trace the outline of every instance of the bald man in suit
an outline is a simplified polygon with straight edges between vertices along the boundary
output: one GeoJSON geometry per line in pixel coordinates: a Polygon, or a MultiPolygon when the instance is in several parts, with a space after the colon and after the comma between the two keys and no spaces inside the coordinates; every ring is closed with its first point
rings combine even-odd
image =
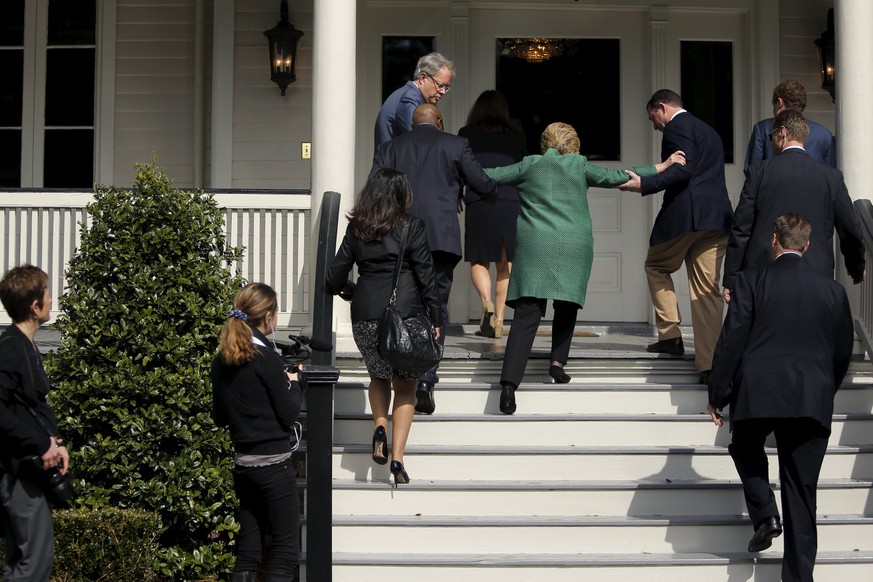
{"type": "MultiPolygon", "coordinates": [[[[418,106],[413,113],[413,130],[382,144],[376,149],[371,174],[380,168],[391,168],[405,173],[412,188],[414,198],[409,213],[423,219],[426,225],[428,241],[433,259],[443,322],[448,322],[448,302],[453,280],[453,269],[462,257],[460,229],[458,215],[463,207],[464,186],[470,187],[485,198],[496,196],[496,184],[485,173],[473,153],[466,138],[443,132],[442,115],[435,105],[427,103],[418,106]]],[[[416,410],[430,415],[435,409],[433,386],[438,380],[436,366],[422,377],[416,392],[416,410]]],[[[439,341],[444,342],[445,333],[441,333],[439,341]]]]}

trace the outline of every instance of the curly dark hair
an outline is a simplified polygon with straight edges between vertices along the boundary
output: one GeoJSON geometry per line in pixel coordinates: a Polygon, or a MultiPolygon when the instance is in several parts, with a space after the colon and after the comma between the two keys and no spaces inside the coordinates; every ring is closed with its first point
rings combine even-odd
{"type": "Polygon", "coordinates": [[[360,239],[366,241],[381,240],[394,226],[396,221],[407,222],[409,217],[408,210],[412,202],[412,191],[405,174],[396,170],[381,167],[371,175],[363,189],[357,196],[354,206],[348,215],[350,231],[360,239]]]}

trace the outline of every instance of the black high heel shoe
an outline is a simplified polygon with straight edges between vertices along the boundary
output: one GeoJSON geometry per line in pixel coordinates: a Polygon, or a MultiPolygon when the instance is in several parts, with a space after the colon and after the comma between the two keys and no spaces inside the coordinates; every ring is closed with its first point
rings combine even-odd
{"type": "Polygon", "coordinates": [[[561,384],[570,383],[571,377],[566,374],[562,366],[554,365],[550,365],[548,373],[554,379],[555,383],[561,384]]]}
{"type": "Polygon", "coordinates": [[[388,461],[388,453],[386,432],[384,426],[378,426],[374,432],[372,442],[372,458],[374,462],[380,465],[385,465],[388,461]]]}
{"type": "Polygon", "coordinates": [[[411,481],[403,465],[403,464],[395,460],[391,460],[390,470],[394,478],[395,486],[399,484],[407,484],[411,481]]]}

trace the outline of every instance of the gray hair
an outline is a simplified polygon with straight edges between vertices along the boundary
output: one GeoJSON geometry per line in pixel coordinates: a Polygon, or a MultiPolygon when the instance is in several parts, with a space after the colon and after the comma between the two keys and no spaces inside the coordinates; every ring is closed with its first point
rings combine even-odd
{"type": "Polygon", "coordinates": [[[453,62],[446,58],[441,54],[437,52],[433,52],[421,57],[418,61],[414,76],[415,80],[423,73],[432,77],[438,74],[443,67],[447,68],[454,79],[455,73],[455,66],[453,62]]]}

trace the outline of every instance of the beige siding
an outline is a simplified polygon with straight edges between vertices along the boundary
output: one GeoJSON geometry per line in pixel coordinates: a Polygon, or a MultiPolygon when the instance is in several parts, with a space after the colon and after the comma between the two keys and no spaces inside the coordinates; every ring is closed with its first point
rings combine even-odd
{"type": "Polygon", "coordinates": [[[116,185],[130,185],[133,180],[133,163],[149,161],[153,150],[178,186],[193,186],[194,105],[193,99],[194,47],[194,0],[118,0],[117,19],[114,175],[116,185]]]}
{"type": "Polygon", "coordinates": [[[835,5],[831,0],[780,0],[780,76],[782,80],[793,78],[801,82],[807,89],[808,101],[806,116],[826,126],[833,132],[835,127],[835,109],[830,95],[822,89],[817,51],[814,42],[827,27],[827,10],[835,5]]]}
{"type": "Polygon", "coordinates": [[[289,16],[294,25],[304,33],[298,49],[297,81],[288,87],[284,98],[269,77],[268,47],[263,32],[275,26],[279,19],[279,3],[274,0],[249,0],[236,3],[234,70],[234,111],[232,188],[295,188],[308,189],[310,185],[310,160],[301,160],[301,142],[311,140],[312,83],[312,1],[296,1],[289,4],[289,16]]]}

